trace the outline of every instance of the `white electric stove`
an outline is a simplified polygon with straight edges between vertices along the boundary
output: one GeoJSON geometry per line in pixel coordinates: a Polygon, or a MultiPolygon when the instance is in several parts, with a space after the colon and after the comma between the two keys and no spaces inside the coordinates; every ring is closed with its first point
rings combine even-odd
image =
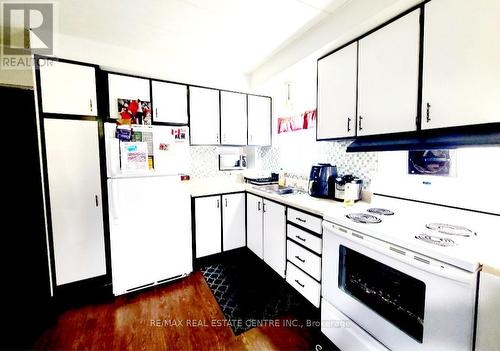
{"type": "Polygon", "coordinates": [[[499,240],[496,232],[500,226],[500,217],[486,214],[379,196],[375,196],[370,204],[359,203],[351,207],[335,207],[326,215],[323,223],[322,320],[345,318],[351,323],[351,328],[322,328],[323,332],[342,349],[348,349],[353,344],[357,350],[369,349],[440,350],[472,350],[474,342],[474,327],[477,280],[481,254],[499,240]]]}

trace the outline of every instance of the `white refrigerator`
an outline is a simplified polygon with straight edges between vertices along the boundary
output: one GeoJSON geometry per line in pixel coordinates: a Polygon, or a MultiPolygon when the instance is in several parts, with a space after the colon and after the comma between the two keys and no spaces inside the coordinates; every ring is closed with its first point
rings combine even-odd
{"type": "Polygon", "coordinates": [[[182,277],[192,272],[192,246],[190,194],[187,187],[181,180],[181,174],[186,174],[189,170],[189,140],[187,127],[175,127],[159,126],[143,127],[144,139],[149,142],[121,142],[116,137],[116,125],[112,123],[105,123],[105,129],[108,194],[113,294],[119,295],[182,277]],[[139,152],[145,150],[152,156],[153,169],[139,152]]]}

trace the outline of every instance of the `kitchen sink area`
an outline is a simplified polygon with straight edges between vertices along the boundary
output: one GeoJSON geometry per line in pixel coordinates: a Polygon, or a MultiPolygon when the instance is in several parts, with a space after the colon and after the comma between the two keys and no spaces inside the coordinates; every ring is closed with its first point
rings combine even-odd
{"type": "Polygon", "coordinates": [[[302,194],[306,193],[302,190],[301,189],[289,186],[281,186],[277,184],[269,184],[267,185],[253,186],[254,189],[278,195],[302,194]]]}

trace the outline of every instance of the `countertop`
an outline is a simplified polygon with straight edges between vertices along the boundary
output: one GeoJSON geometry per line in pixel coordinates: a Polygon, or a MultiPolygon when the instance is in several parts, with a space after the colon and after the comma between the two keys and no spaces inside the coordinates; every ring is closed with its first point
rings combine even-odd
{"type": "MultiPolygon", "coordinates": [[[[208,178],[206,179],[196,179],[185,182],[189,189],[191,196],[195,197],[245,191],[274,201],[324,217],[334,218],[339,213],[343,213],[345,209],[342,203],[332,200],[315,198],[310,196],[306,193],[297,193],[282,195],[267,192],[259,189],[255,185],[239,182],[231,178],[208,178]]],[[[494,275],[500,277],[500,225],[495,228],[489,228],[490,234],[483,237],[480,242],[481,251],[474,253],[474,257],[479,260],[482,266],[482,270],[494,275]]],[[[349,210],[355,212],[362,208],[366,208],[367,202],[359,202],[351,206],[349,210]]],[[[480,213],[475,216],[482,216],[480,213]]],[[[500,216],[497,221],[500,223],[500,216]]],[[[493,219],[496,224],[496,218],[493,219]]]]}

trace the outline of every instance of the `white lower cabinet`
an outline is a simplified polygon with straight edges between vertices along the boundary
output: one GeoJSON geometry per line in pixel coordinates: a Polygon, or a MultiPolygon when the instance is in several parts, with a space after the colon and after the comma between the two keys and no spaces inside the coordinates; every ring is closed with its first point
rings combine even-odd
{"type": "Polygon", "coordinates": [[[263,223],[262,206],[262,198],[251,194],[247,194],[246,206],[247,216],[247,247],[253,252],[260,258],[263,259],[263,236],[262,227],[263,223]]]}
{"type": "Polygon", "coordinates": [[[223,251],[239,248],[245,246],[245,193],[232,194],[222,195],[222,221],[223,247],[223,251]]]}
{"type": "Polygon", "coordinates": [[[300,293],[316,307],[319,307],[320,303],[320,292],[321,288],[320,284],[301,270],[289,262],[288,261],[287,268],[286,281],[290,284],[300,293]]]}
{"type": "Polygon", "coordinates": [[[238,248],[245,246],[245,193],[236,193],[232,194],[216,195],[212,196],[195,198],[195,228],[196,258],[203,257],[238,248]]]}
{"type": "Polygon", "coordinates": [[[480,273],[477,319],[476,348],[477,351],[500,351],[500,337],[498,332],[498,328],[500,324],[500,276],[484,271],[480,273]]]}
{"type": "Polygon", "coordinates": [[[46,155],[50,201],[50,213],[51,217],[56,285],[61,285],[99,276],[106,274],[106,265],[101,190],[98,132],[98,121],[92,121],[49,119],[45,118],[44,124],[46,155]]]}
{"type": "Polygon", "coordinates": [[[285,277],[286,255],[286,210],[285,206],[279,204],[251,194],[247,194],[247,247],[259,257],[265,261],[269,266],[284,278],[285,277]]]}
{"type": "Polygon", "coordinates": [[[263,253],[264,261],[280,275],[284,278],[285,277],[286,253],[286,223],[285,206],[263,199],[263,253]]]}
{"type": "Polygon", "coordinates": [[[195,198],[195,230],[196,252],[196,258],[198,258],[222,252],[221,251],[221,199],[220,195],[214,196],[195,198]]]}

